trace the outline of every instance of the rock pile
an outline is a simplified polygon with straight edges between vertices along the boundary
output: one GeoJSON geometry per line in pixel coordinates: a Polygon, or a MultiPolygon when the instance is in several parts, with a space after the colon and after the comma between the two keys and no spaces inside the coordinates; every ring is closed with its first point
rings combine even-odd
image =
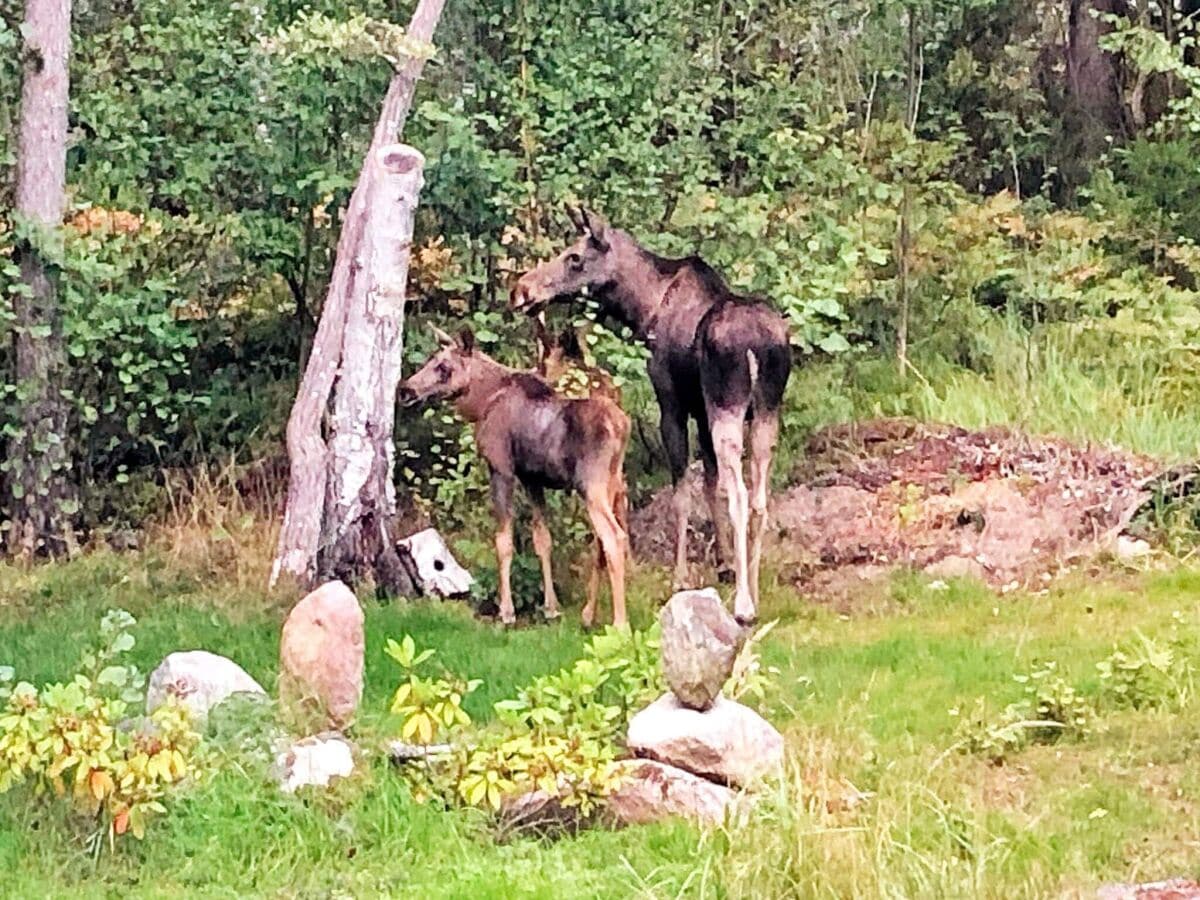
{"type": "Polygon", "coordinates": [[[622,786],[610,799],[610,810],[618,820],[633,824],[681,814],[707,824],[717,824],[738,810],[739,789],[751,789],[783,766],[783,738],[773,726],[750,708],[720,695],[742,644],[742,630],[725,610],[714,589],[675,593],[660,615],[663,671],[671,690],[631,719],[626,747],[641,760],[631,763],[622,786]]]}

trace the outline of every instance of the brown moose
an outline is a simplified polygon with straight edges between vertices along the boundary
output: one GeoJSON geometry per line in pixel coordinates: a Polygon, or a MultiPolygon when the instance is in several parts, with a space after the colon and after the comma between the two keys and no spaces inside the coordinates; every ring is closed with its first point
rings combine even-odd
{"type": "Polygon", "coordinates": [[[623,464],[630,428],[629,419],[611,397],[598,393],[585,399],[571,399],[560,396],[539,376],[506,367],[475,348],[472,332],[464,330],[457,341],[435,328],[441,347],[417,372],[399,386],[398,399],[406,406],[436,400],[452,400],[459,414],[474,425],[477,450],[488,464],[492,498],[497,524],[495,543],[499,567],[501,620],[509,625],[515,621],[510,579],[513,550],[513,487],[519,481],[528,493],[533,509],[532,538],[542,568],[545,616],[555,618],[560,614],[551,571],[551,536],[545,522],[545,489],[572,489],[583,497],[595,537],[595,562],[590,575],[582,621],[588,626],[594,624],[601,569],[607,569],[611,588],[614,626],[625,626],[624,573],[628,543],[622,514],[625,492],[623,464]]]}
{"type": "Polygon", "coordinates": [[[651,349],[648,372],[660,406],[660,428],[675,487],[676,534],[675,583],[682,588],[687,578],[688,495],[682,484],[689,457],[687,429],[689,418],[696,420],[707,498],[715,530],[719,571],[725,569],[728,560],[717,503],[718,487],[726,492],[733,535],[735,582],[734,615],[745,624],[756,619],[762,539],[766,525],[769,471],[779,429],[779,410],[792,365],[787,321],[764,301],[733,294],[718,274],[700,258],[667,259],[644,250],[628,232],[611,227],[596,214],[580,209],[576,218],[581,237],[558,256],[522,275],[512,292],[512,308],[532,314],[541,312],[547,304],[586,294],[599,304],[602,313],[628,326],[651,349]],[[742,468],[745,423],[749,422],[750,488],[745,485],[742,468]]]}

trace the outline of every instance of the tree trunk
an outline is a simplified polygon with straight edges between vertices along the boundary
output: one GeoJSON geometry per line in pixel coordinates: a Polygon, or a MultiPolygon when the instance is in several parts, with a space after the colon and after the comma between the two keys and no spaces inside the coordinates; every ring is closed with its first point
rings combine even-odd
{"type": "Polygon", "coordinates": [[[27,559],[37,555],[59,555],[75,548],[72,521],[78,501],[70,473],[67,430],[68,404],[61,392],[66,367],[52,247],[59,241],[65,205],[65,179],[69,84],[68,63],[71,16],[70,0],[28,0],[24,25],[23,76],[16,176],[16,218],[28,231],[29,239],[20,241],[16,249],[24,290],[14,294],[14,345],[20,422],[7,447],[7,489],[12,505],[8,549],[27,559]]]}
{"type": "MultiPolygon", "coordinates": [[[[273,586],[283,573],[295,579],[303,589],[312,586],[319,576],[333,570],[376,568],[376,560],[350,559],[372,547],[396,511],[392,480],[392,413],[380,414],[377,399],[369,403],[344,400],[341,385],[330,438],[338,438],[339,453],[360,439],[371,449],[365,474],[366,456],[335,460],[322,427],[335,379],[343,380],[352,394],[364,380],[389,393],[388,406],[393,403],[399,363],[404,285],[385,280],[407,269],[409,243],[397,241],[391,257],[375,248],[375,241],[387,241],[388,234],[376,232],[376,221],[391,222],[407,216],[407,234],[411,237],[411,217],[421,183],[421,157],[409,148],[389,147],[403,128],[424,62],[414,57],[392,78],[359,179],[351,197],[338,243],[336,260],[317,332],[287,428],[287,443],[291,467],[286,510],[270,581],[273,586]],[[386,362],[380,345],[364,356],[359,348],[364,326],[383,342],[393,333],[395,375],[372,368],[386,362]],[[378,260],[391,270],[383,282],[371,268],[378,260]],[[328,502],[345,497],[357,485],[359,496],[356,502],[328,502]],[[359,515],[359,525],[335,519],[340,515],[359,515]],[[413,192],[402,200],[398,194],[400,180],[413,192]],[[372,208],[373,204],[399,204],[401,211],[372,208]],[[347,327],[353,348],[347,356],[347,327]],[[368,296],[374,296],[375,309],[368,309],[368,296]],[[386,421],[388,433],[379,433],[386,421]],[[322,543],[333,538],[337,546],[322,543]]],[[[420,0],[407,31],[412,38],[430,43],[445,0],[420,0]]],[[[395,554],[391,547],[379,564],[386,570],[395,554]]],[[[375,573],[385,585],[391,580],[389,572],[375,573]]]]}

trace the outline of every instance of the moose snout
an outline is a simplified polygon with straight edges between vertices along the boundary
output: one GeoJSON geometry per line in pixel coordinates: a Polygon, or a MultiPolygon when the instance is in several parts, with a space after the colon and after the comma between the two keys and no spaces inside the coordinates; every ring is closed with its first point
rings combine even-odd
{"type": "Polygon", "coordinates": [[[418,400],[418,396],[416,392],[406,384],[401,384],[397,390],[397,400],[403,406],[408,407],[416,404],[418,400]]]}

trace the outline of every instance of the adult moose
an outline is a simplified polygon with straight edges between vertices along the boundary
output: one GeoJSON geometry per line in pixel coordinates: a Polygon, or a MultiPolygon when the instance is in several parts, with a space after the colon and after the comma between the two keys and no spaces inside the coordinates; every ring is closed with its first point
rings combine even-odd
{"type": "Polygon", "coordinates": [[[602,313],[630,327],[652,352],[647,368],[660,405],[661,432],[672,475],[676,521],[675,583],[682,587],[687,575],[688,495],[683,483],[689,456],[688,419],[696,420],[706,495],[714,526],[718,561],[723,580],[727,577],[725,541],[717,504],[718,487],[726,491],[733,534],[733,558],[736,580],[734,613],[744,625],[756,619],[763,532],[766,526],[769,470],[779,431],[779,409],[792,365],[787,321],[763,300],[735,295],[709,265],[699,258],[667,259],[647,251],[626,231],[610,227],[600,215],[581,209],[574,217],[581,237],[559,255],[524,274],[513,289],[512,308],[534,314],[549,304],[586,293],[599,303],[602,313]],[[750,491],[742,475],[745,423],[749,422],[750,491]]]}
{"type": "Polygon", "coordinates": [[[574,489],[583,497],[596,539],[596,555],[582,618],[586,626],[594,623],[601,568],[608,571],[612,597],[614,626],[625,626],[624,575],[627,541],[623,517],[625,490],[623,464],[630,428],[629,419],[611,397],[597,393],[585,399],[569,399],[556,394],[540,376],[505,367],[475,348],[472,332],[464,330],[457,341],[435,329],[441,348],[421,368],[398,387],[398,400],[407,407],[432,400],[452,400],[461,416],[475,427],[476,447],[489,466],[491,492],[497,523],[495,542],[499,566],[500,614],[506,625],[516,622],[509,577],[513,552],[513,488],[518,480],[529,495],[533,508],[532,541],[542,569],[546,618],[557,618],[559,610],[551,573],[551,537],[544,519],[546,489],[574,489]]]}

